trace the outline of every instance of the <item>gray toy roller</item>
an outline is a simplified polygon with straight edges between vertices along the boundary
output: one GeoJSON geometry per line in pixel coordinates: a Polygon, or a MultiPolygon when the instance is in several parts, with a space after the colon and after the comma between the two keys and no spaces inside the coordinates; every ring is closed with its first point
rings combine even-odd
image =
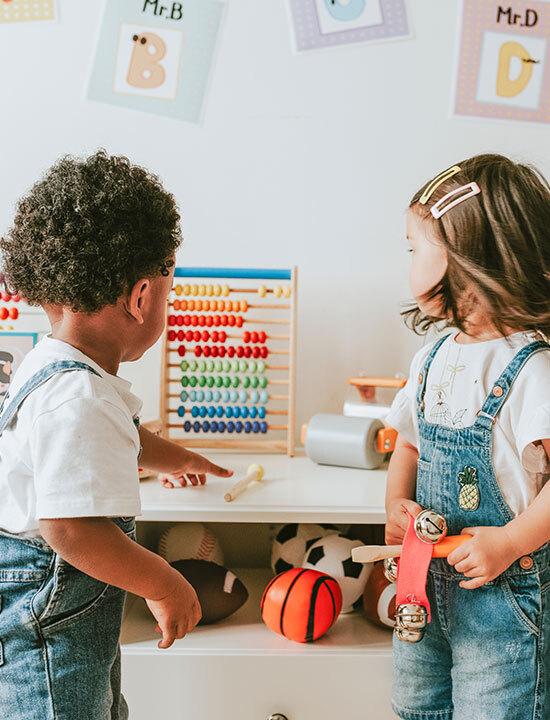
{"type": "Polygon", "coordinates": [[[307,426],[305,437],[305,450],[308,457],[316,463],[323,464],[364,469],[374,469],[380,467],[384,461],[387,454],[377,451],[377,433],[385,427],[379,419],[353,417],[331,414],[318,414],[313,416],[307,426]]]}

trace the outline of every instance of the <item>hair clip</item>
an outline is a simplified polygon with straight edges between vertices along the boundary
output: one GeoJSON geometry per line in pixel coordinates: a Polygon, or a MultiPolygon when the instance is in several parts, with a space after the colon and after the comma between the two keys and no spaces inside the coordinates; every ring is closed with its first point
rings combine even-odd
{"type": "Polygon", "coordinates": [[[420,197],[418,202],[421,204],[426,204],[436,190],[441,184],[462,170],[459,166],[455,165],[445,170],[433,179],[428,185],[420,197]]]}
{"type": "Polygon", "coordinates": [[[431,207],[430,212],[434,218],[438,219],[451,209],[466,200],[482,192],[479,186],[476,182],[472,182],[451,191],[443,197],[431,207]],[[446,205],[445,206],[446,201],[457,195],[458,195],[453,201],[446,205]],[[461,195],[459,194],[467,190],[468,191],[461,195]]]}

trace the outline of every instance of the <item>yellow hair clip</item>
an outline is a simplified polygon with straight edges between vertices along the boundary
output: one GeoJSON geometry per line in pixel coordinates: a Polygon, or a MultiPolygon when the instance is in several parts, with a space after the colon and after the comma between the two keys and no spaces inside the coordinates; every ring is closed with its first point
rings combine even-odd
{"type": "Polygon", "coordinates": [[[435,191],[441,184],[462,170],[459,166],[455,165],[445,170],[433,179],[426,188],[420,197],[418,202],[423,205],[427,203],[435,191]]]}

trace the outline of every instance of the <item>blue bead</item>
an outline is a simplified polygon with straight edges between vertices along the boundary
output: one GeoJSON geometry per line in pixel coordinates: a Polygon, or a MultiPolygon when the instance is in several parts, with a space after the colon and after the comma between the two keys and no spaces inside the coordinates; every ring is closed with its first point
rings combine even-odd
{"type": "Polygon", "coordinates": [[[188,394],[185,390],[181,392],[180,397],[180,398],[182,402],[186,402],[188,398],[188,394]]]}
{"type": "Polygon", "coordinates": [[[241,433],[243,429],[243,423],[239,421],[235,423],[235,428],[237,433],[241,433]]]}
{"type": "Polygon", "coordinates": [[[236,390],[233,390],[229,391],[229,398],[231,402],[237,402],[239,395],[239,394],[236,390]]]}
{"type": "Polygon", "coordinates": [[[266,408],[262,406],[258,410],[258,414],[261,419],[264,419],[266,416],[266,408]]]}
{"type": "Polygon", "coordinates": [[[221,398],[221,394],[219,390],[216,390],[212,391],[212,401],[215,402],[219,402],[221,398]]]}
{"type": "Polygon", "coordinates": [[[222,406],[218,406],[216,410],[216,413],[219,418],[222,418],[224,415],[224,407],[222,406]]]}
{"type": "Polygon", "coordinates": [[[217,421],[212,421],[210,424],[210,431],[214,433],[218,431],[218,425],[217,421]]]}
{"type": "Polygon", "coordinates": [[[250,402],[254,404],[258,403],[259,399],[259,394],[257,390],[252,390],[250,393],[250,402]]]}
{"type": "Polygon", "coordinates": [[[241,411],[239,407],[237,406],[236,405],[233,409],[233,415],[235,418],[239,418],[241,415],[241,411]]]}
{"type": "Polygon", "coordinates": [[[267,433],[268,429],[268,425],[267,422],[264,422],[260,423],[260,428],[262,433],[267,433]]]}
{"type": "Polygon", "coordinates": [[[195,390],[191,390],[189,393],[189,398],[193,403],[196,399],[196,392],[195,390]]]}
{"type": "Polygon", "coordinates": [[[208,416],[211,418],[215,417],[216,411],[215,407],[211,406],[209,406],[208,409],[208,416]]]}
{"type": "Polygon", "coordinates": [[[252,429],[252,423],[251,423],[248,421],[244,423],[244,429],[245,433],[250,433],[252,429]]]}
{"type": "Polygon", "coordinates": [[[250,417],[252,418],[256,418],[258,414],[258,409],[255,407],[251,407],[249,411],[250,417]]]}
{"type": "Polygon", "coordinates": [[[201,428],[201,426],[200,422],[196,421],[193,424],[193,429],[196,433],[200,432],[201,428]]]}
{"type": "Polygon", "coordinates": [[[253,433],[259,433],[260,431],[260,423],[256,421],[252,424],[253,433]]]}
{"type": "Polygon", "coordinates": [[[249,414],[249,411],[247,407],[245,406],[241,408],[241,415],[243,418],[247,418],[249,414]]]}
{"type": "Polygon", "coordinates": [[[228,433],[233,433],[235,429],[235,423],[231,421],[230,420],[227,424],[227,429],[228,433]]]}
{"type": "Polygon", "coordinates": [[[218,424],[218,431],[221,433],[225,432],[226,426],[225,422],[221,421],[218,424]]]}
{"type": "Polygon", "coordinates": [[[260,402],[263,403],[267,403],[269,398],[268,392],[266,390],[262,390],[260,394],[260,402]]]}
{"type": "Polygon", "coordinates": [[[197,406],[193,406],[191,410],[191,413],[192,417],[198,417],[199,413],[199,409],[197,406]]]}
{"type": "Polygon", "coordinates": [[[208,420],[204,420],[202,424],[202,428],[204,432],[208,432],[210,429],[210,423],[208,420]]]}
{"type": "Polygon", "coordinates": [[[229,391],[225,390],[224,390],[221,395],[222,401],[224,402],[228,402],[230,398],[230,396],[229,391]]]}
{"type": "Polygon", "coordinates": [[[200,390],[196,391],[196,400],[199,402],[203,402],[204,398],[204,392],[203,390],[200,390]]]}
{"type": "Polygon", "coordinates": [[[204,392],[204,400],[207,402],[211,402],[212,400],[212,391],[208,390],[204,392]]]}
{"type": "Polygon", "coordinates": [[[178,416],[180,417],[184,417],[185,413],[185,407],[183,406],[179,406],[177,410],[178,416]]]}
{"type": "Polygon", "coordinates": [[[183,425],[183,428],[185,432],[190,432],[192,425],[190,421],[185,421],[183,425]]]}
{"type": "Polygon", "coordinates": [[[240,390],[238,394],[238,398],[239,402],[244,403],[247,401],[247,394],[246,390],[240,390]]]}
{"type": "Polygon", "coordinates": [[[199,411],[200,417],[205,418],[207,415],[207,409],[205,406],[201,406],[199,411]]]}
{"type": "Polygon", "coordinates": [[[226,417],[231,418],[233,415],[233,411],[231,407],[232,406],[227,406],[226,409],[226,417]]]}

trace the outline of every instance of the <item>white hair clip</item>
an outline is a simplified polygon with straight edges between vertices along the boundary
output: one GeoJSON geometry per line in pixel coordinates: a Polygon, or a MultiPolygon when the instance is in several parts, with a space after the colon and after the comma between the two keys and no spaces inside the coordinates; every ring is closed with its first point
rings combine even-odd
{"type": "Polygon", "coordinates": [[[465,200],[481,193],[481,190],[479,186],[476,182],[471,182],[449,192],[433,205],[430,209],[432,216],[437,219],[441,218],[444,214],[465,200]],[[454,197],[456,198],[447,204],[445,203],[454,197]]]}

